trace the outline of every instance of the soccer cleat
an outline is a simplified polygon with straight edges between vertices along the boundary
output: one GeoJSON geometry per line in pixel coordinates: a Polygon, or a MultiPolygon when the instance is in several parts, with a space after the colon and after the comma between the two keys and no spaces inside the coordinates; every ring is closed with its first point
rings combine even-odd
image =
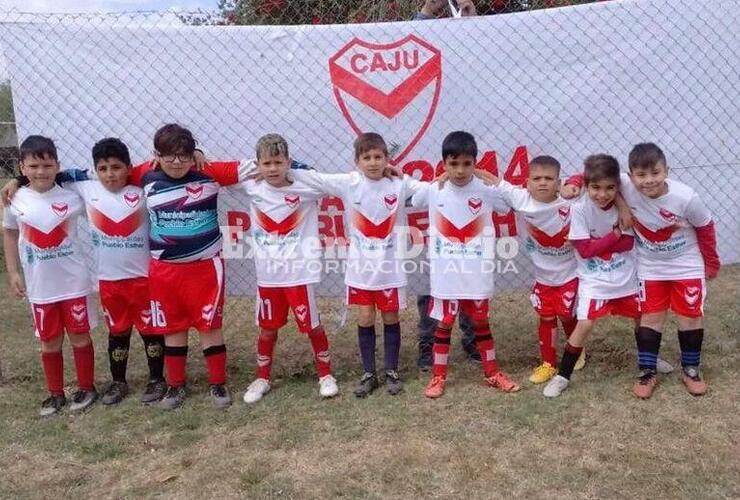
{"type": "Polygon", "coordinates": [[[417,362],[417,366],[421,372],[427,372],[432,369],[433,363],[433,348],[432,344],[420,343],[419,346],[419,356],[417,362]]]}
{"type": "Polygon", "coordinates": [[[674,369],[673,365],[672,365],[666,361],[658,357],[656,366],[657,370],[657,373],[664,374],[668,374],[672,373],[674,369]]]}
{"type": "Polygon", "coordinates": [[[501,371],[498,371],[491,376],[485,378],[487,385],[491,387],[500,389],[503,393],[504,392],[508,393],[520,391],[520,386],[511,380],[508,375],[501,371]]]}
{"type": "Polygon", "coordinates": [[[271,387],[270,381],[266,379],[262,378],[257,378],[249,385],[243,397],[244,403],[251,404],[261,400],[264,395],[270,391],[271,387]]]}
{"type": "Polygon", "coordinates": [[[356,397],[360,398],[364,398],[370,394],[379,387],[379,382],[377,377],[375,373],[365,372],[353,392],[356,397]]]}
{"type": "Polygon", "coordinates": [[[45,417],[53,415],[59,413],[66,403],[66,399],[63,393],[59,395],[51,395],[41,403],[41,407],[39,413],[40,416],[45,417]]]}
{"type": "Polygon", "coordinates": [[[563,391],[567,389],[570,381],[561,375],[557,375],[551,379],[545,387],[543,391],[543,396],[550,398],[558,397],[563,391]]]}
{"type": "Polygon", "coordinates": [[[127,382],[113,381],[109,386],[101,398],[101,402],[105,405],[114,405],[119,403],[128,395],[129,389],[127,382]]]}
{"type": "Polygon", "coordinates": [[[544,383],[548,381],[557,374],[557,370],[554,366],[547,362],[543,362],[543,363],[535,368],[529,378],[529,381],[535,384],[540,384],[544,383]]]}
{"type": "Polygon", "coordinates": [[[434,375],[428,384],[425,389],[425,396],[428,398],[434,399],[438,398],[442,396],[444,392],[446,380],[445,377],[438,375],[434,375]]]}
{"type": "Polygon", "coordinates": [[[690,394],[694,396],[699,396],[704,395],[707,391],[707,385],[702,379],[697,366],[684,366],[682,376],[683,382],[690,394]]]}
{"type": "Polygon", "coordinates": [[[155,403],[161,400],[167,392],[167,385],[165,381],[161,379],[159,380],[150,380],[147,385],[140,399],[142,403],[147,405],[155,403]]]}
{"type": "Polygon", "coordinates": [[[168,386],[166,393],[157,405],[160,409],[167,410],[173,410],[178,408],[183,405],[186,395],[186,391],[184,386],[168,386]]]}
{"type": "Polygon", "coordinates": [[[403,391],[403,383],[400,378],[396,371],[388,370],[385,374],[385,381],[387,390],[389,394],[393,395],[397,395],[403,391]]]}
{"type": "Polygon", "coordinates": [[[232,404],[232,399],[229,391],[225,384],[211,384],[209,391],[213,406],[218,409],[224,409],[228,407],[232,404]]]}
{"type": "Polygon", "coordinates": [[[640,399],[649,399],[651,396],[657,384],[657,373],[651,370],[643,370],[639,376],[638,379],[633,386],[633,394],[640,399]]]}
{"type": "Polygon", "coordinates": [[[574,366],[574,371],[578,371],[584,368],[586,361],[586,352],[585,348],[583,348],[574,366]]]}
{"type": "Polygon", "coordinates": [[[319,379],[320,391],[320,396],[323,398],[330,398],[335,396],[339,393],[339,389],[335,378],[331,375],[327,375],[319,379]]]}
{"type": "Polygon", "coordinates": [[[81,412],[89,408],[97,401],[99,396],[97,390],[94,389],[90,390],[79,390],[72,395],[72,402],[70,405],[70,411],[77,412],[81,412]]]}

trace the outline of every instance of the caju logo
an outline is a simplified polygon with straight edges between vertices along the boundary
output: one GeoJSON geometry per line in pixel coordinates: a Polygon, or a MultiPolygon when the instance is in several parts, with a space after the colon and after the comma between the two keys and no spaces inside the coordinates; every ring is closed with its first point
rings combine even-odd
{"type": "Polygon", "coordinates": [[[671,212],[664,208],[660,208],[659,212],[661,216],[665,219],[670,222],[675,222],[676,218],[677,218],[675,214],[671,212]]]}
{"type": "Polygon", "coordinates": [[[67,203],[53,203],[51,206],[52,210],[56,215],[60,217],[64,217],[67,213],[68,209],[68,207],[67,203]]]}
{"type": "Polygon", "coordinates": [[[561,206],[558,210],[559,215],[562,220],[566,220],[570,212],[570,207],[566,206],[562,207],[561,206]]]}
{"type": "Polygon", "coordinates": [[[474,215],[478,214],[482,206],[482,200],[479,198],[471,198],[468,200],[468,204],[469,208],[474,215]]]}
{"type": "Polygon", "coordinates": [[[189,197],[193,199],[199,199],[203,192],[203,186],[196,184],[188,184],[185,189],[189,197]]]}
{"type": "Polygon", "coordinates": [[[285,203],[292,209],[293,209],[297,206],[300,201],[300,196],[298,195],[289,195],[285,194],[284,199],[285,203]]]}
{"type": "Polygon", "coordinates": [[[385,205],[388,210],[393,210],[396,206],[397,201],[397,197],[394,193],[389,195],[385,195],[384,198],[385,205]]]}
{"type": "Polygon", "coordinates": [[[354,38],[329,59],[329,70],[335,96],[341,112],[356,134],[372,131],[382,131],[389,145],[391,165],[398,165],[416,145],[428,128],[438,105],[442,80],[441,51],[413,34],[401,39],[390,43],[374,43],[354,38]]]}
{"type": "Polygon", "coordinates": [[[137,205],[140,199],[140,195],[138,193],[134,192],[126,192],[123,197],[127,205],[133,208],[137,205]]]}

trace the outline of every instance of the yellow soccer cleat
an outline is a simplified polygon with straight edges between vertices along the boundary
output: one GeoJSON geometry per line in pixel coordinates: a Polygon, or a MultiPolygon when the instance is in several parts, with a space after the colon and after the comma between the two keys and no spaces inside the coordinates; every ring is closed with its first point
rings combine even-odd
{"type": "Polygon", "coordinates": [[[535,368],[529,378],[529,381],[535,384],[541,384],[549,381],[557,373],[557,369],[548,362],[544,362],[535,368]]]}
{"type": "Polygon", "coordinates": [[[586,354],[585,347],[581,352],[580,356],[579,357],[574,366],[574,370],[578,371],[584,368],[586,361],[586,354]]]}

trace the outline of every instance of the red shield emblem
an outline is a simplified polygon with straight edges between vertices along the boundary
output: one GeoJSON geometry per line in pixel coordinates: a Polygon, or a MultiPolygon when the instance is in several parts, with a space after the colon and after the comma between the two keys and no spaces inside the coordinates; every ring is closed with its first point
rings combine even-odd
{"type": "Polygon", "coordinates": [[[480,210],[482,206],[482,200],[479,198],[471,198],[468,200],[468,204],[469,208],[474,215],[478,213],[480,210]]]}
{"type": "Polygon", "coordinates": [[[63,218],[67,213],[68,209],[68,205],[65,203],[53,203],[51,206],[53,212],[58,216],[63,218]]]}
{"type": "Polygon", "coordinates": [[[201,197],[203,190],[203,186],[201,185],[193,184],[189,184],[187,185],[186,186],[186,191],[189,197],[193,199],[197,199],[201,197]]]}
{"type": "Polygon", "coordinates": [[[385,195],[384,197],[384,201],[385,205],[388,210],[393,210],[396,206],[397,201],[397,197],[394,193],[390,195],[385,195]]]}
{"type": "Polygon", "coordinates": [[[570,207],[566,206],[558,208],[558,211],[560,218],[564,220],[567,219],[568,216],[570,212],[570,207]]]}
{"type": "Polygon", "coordinates": [[[354,38],[329,60],[329,70],[336,100],[343,115],[356,134],[366,131],[383,130],[389,146],[390,163],[395,166],[410,153],[427,130],[438,105],[442,81],[441,64],[441,51],[413,34],[391,43],[372,43],[354,38]]]}
{"type": "Polygon", "coordinates": [[[140,199],[140,195],[138,193],[134,192],[125,192],[123,198],[127,205],[133,208],[137,205],[140,199]]]}
{"type": "Polygon", "coordinates": [[[659,212],[661,216],[665,219],[670,222],[674,222],[676,219],[676,215],[669,211],[663,208],[660,208],[659,212]]]}
{"type": "Polygon", "coordinates": [[[299,195],[285,195],[284,198],[285,203],[292,209],[296,207],[300,201],[300,199],[299,195]]]}

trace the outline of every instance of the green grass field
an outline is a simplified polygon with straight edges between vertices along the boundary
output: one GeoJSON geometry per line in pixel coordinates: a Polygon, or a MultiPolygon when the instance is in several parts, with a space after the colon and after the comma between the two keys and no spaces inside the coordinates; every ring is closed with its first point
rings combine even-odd
{"type": "MultiPolygon", "coordinates": [[[[687,395],[676,372],[663,378],[651,401],[637,401],[629,393],[636,369],[631,324],[613,318],[601,324],[589,346],[589,361],[567,392],[556,400],[547,400],[525,379],[537,360],[536,323],[524,291],[498,296],[493,303],[493,322],[500,365],[524,385],[519,394],[502,394],[482,386],[480,366],[464,360],[458,339],[454,339],[450,379],[446,395],[438,401],[425,400],[422,393],[428,376],[415,370],[415,310],[407,311],[403,319],[402,374],[407,383],[405,393],[394,398],[382,391],[359,401],[350,392],[360,372],[352,318],[341,332],[327,321],[335,370],[343,394],[332,401],[320,401],[308,341],[290,328],[281,332],[274,369],[277,378],[273,391],[261,402],[248,408],[240,399],[253,374],[255,329],[251,302],[234,299],[226,308],[230,384],[236,403],[226,412],[212,410],[205,396],[207,388],[202,358],[193,335],[189,363],[189,398],[184,408],[170,414],[141,406],[137,399],[147,376],[140,340],[132,340],[130,378],[135,393],[117,408],[95,407],[86,414],[39,419],[37,406],[46,395],[28,307],[0,290],[2,310],[0,359],[5,377],[0,386],[0,498],[96,497],[101,498],[413,498],[740,498],[740,410],[738,332],[740,267],[725,267],[721,278],[710,284],[703,369],[711,391],[701,399],[687,395]]],[[[97,348],[97,378],[101,387],[107,379],[106,338],[101,328],[94,333],[97,348]]],[[[661,355],[678,366],[678,348],[674,325],[669,325],[661,355]]],[[[67,382],[74,381],[70,352],[65,352],[67,382]]],[[[321,309],[327,313],[336,302],[325,301],[321,309]]]]}

